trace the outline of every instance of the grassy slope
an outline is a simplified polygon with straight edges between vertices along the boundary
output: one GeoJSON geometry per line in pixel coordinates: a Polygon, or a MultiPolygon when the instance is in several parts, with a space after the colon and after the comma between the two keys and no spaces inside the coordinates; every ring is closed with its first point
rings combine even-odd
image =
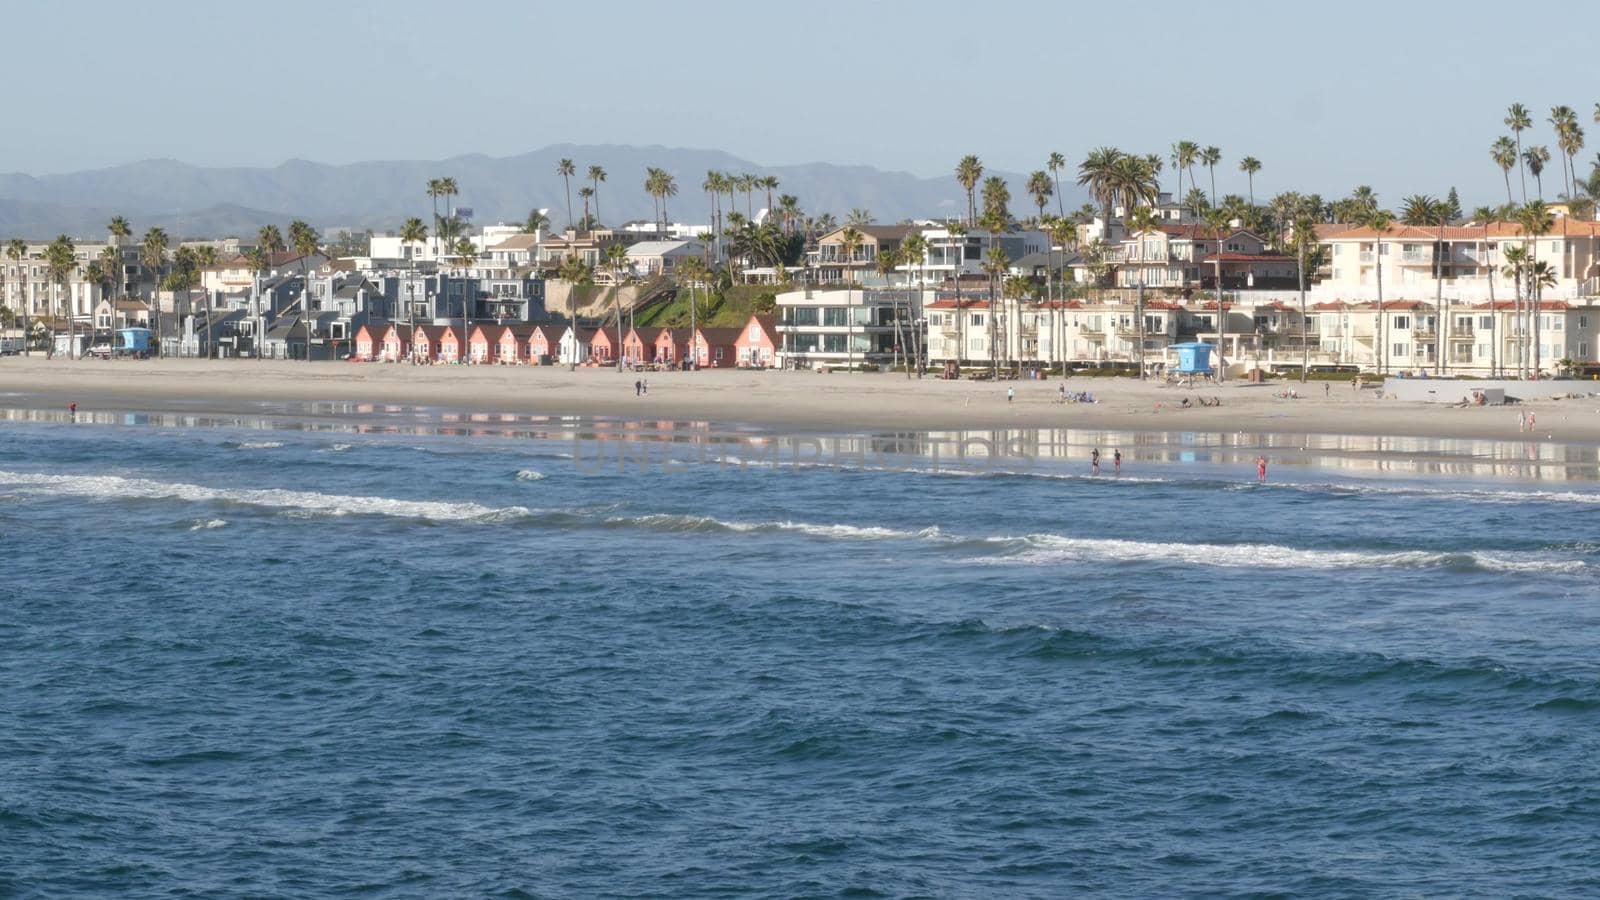
{"type": "MultiPolygon", "coordinates": [[[[698,308],[698,324],[708,327],[738,327],[745,324],[754,312],[758,297],[774,294],[773,286],[741,285],[732,287],[724,295],[713,295],[708,298],[697,290],[696,297],[698,308]]],[[[690,320],[689,295],[688,290],[681,290],[673,302],[652,309],[640,316],[637,324],[641,326],[688,327],[690,320]]]]}

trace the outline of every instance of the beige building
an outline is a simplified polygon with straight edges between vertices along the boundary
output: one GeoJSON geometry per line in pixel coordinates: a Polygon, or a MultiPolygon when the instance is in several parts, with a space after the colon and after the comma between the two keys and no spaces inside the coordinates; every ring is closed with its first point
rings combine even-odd
{"type": "Polygon", "coordinates": [[[1439,296],[1463,302],[1487,301],[1514,297],[1515,285],[1503,272],[1507,247],[1527,245],[1534,259],[1550,264],[1558,280],[1542,292],[1546,299],[1574,300],[1600,294],[1600,224],[1558,217],[1550,234],[1528,237],[1516,223],[1494,222],[1483,225],[1432,227],[1396,225],[1381,233],[1367,227],[1319,226],[1319,242],[1328,249],[1315,294],[1319,300],[1376,301],[1381,268],[1383,298],[1431,300],[1439,296]]]}

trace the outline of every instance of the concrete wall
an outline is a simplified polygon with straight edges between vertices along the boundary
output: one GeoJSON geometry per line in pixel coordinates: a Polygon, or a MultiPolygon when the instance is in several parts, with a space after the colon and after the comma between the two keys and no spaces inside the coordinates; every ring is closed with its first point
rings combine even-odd
{"type": "Polygon", "coordinates": [[[1573,392],[1584,393],[1600,391],[1600,382],[1573,380],[1524,381],[1513,379],[1493,379],[1399,378],[1390,377],[1384,382],[1383,393],[1400,400],[1427,402],[1457,403],[1469,396],[1473,390],[1503,390],[1506,398],[1528,400],[1573,392]]]}

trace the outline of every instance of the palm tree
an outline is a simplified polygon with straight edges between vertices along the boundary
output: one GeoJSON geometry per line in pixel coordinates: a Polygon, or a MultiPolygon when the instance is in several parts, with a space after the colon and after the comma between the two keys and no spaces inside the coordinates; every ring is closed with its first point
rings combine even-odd
{"type": "Polygon", "coordinates": [[[1026,184],[1026,189],[1033,199],[1038,210],[1038,217],[1042,222],[1044,215],[1044,208],[1054,191],[1052,178],[1045,170],[1037,170],[1030,175],[1026,184]]]}
{"type": "MultiPolygon", "coordinates": [[[[926,237],[920,232],[913,232],[902,241],[899,250],[901,261],[907,265],[915,265],[917,269],[917,288],[918,306],[923,295],[925,280],[924,270],[928,244],[926,237]]],[[[920,329],[913,318],[911,333],[911,348],[918,379],[922,376],[922,353],[920,329]]],[[[915,315],[908,302],[908,311],[915,315]]]]}
{"type": "Polygon", "coordinates": [[[973,227],[976,223],[975,189],[983,174],[983,167],[979,158],[975,155],[967,155],[960,160],[955,170],[955,177],[966,193],[968,208],[968,226],[973,227]]]}
{"type": "Polygon", "coordinates": [[[597,222],[601,219],[600,207],[598,195],[599,189],[599,184],[606,181],[607,173],[601,165],[590,165],[588,169],[588,177],[592,184],[592,191],[595,202],[594,215],[597,222]]]}
{"type": "Polygon", "coordinates": [[[575,228],[572,219],[572,200],[570,184],[570,180],[576,173],[576,166],[570,158],[563,158],[557,163],[556,174],[563,178],[565,187],[568,217],[568,229],[575,228]]]}
{"type": "MultiPolygon", "coordinates": [[[[132,235],[132,229],[126,217],[119,215],[113,217],[108,223],[107,228],[110,238],[109,244],[120,249],[122,242],[132,235]]],[[[125,282],[125,274],[120,255],[114,266],[107,267],[108,275],[120,285],[125,282]]]]}
{"type": "MultiPolygon", "coordinates": [[[[456,180],[452,177],[447,176],[439,179],[439,189],[446,202],[446,218],[455,218],[455,212],[453,206],[453,198],[459,194],[459,190],[456,180]]],[[[447,244],[443,249],[448,253],[450,248],[447,244]]]]}
{"type": "MultiPolygon", "coordinates": [[[[998,377],[999,357],[999,344],[998,324],[996,314],[996,290],[1000,280],[1009,269],[1009,259],[1003,248],[995,245],[991,238],[991,245],[985,257],[983,267],[985,272],[989,277],[989,291],[988,316],[991,376],[998,377]]],[[[984,219],[984,227],[993,233],[994,227],[1000,226],[994,215],[986,215],[984,219]]]]}
{"type": "MultiPolygon", "coordinates": [[[[404,246],[423,243],[428,239],[428,229],[418,217],[411,217],[404,222],[399,232],[399,236],[404,246]]],[[[411,303],[406,301],[406,320],[409,325],[412,319],[412,312],[411,303]]],[[[414,258],[408,254],[409,268],[415,271],[414,258]]],[[[407,289],[411,288],[411,279],[408,279],[407,289]]]]}
{"type": "Polygon", "coordinates": [[[1393,215],[1386,210],[1374,209],[1367,215],[1363,224],[1375,232],[1374,254],[1378,318],[1377,337],[1381,354],[1379,368],[1381,373],[1387,373],[1388,369],[1389,349],[1385,342],[1385,318],[1382,287],[1382,268],[1383,242],[1393,224],[1393,215]]]}
{"type": "MultiPolygon", "coordinates": [[[[721,204],[721,194],[723,190],[723,175],[715,170],[708,170],[706,177],[702,184],[702,190],[710,197],[712,204],[712,231],[716,244],[715,252],[719,262],[721,257],[721,250],[720,237],[722,229],[721,204]]],[[[650,190],[648,180],[645,189],[650,190]]]]}
{"type": "Polygon", "coordinates": [[[112,244],[102,248],[96,267],[102,273],[101,286],[104,293],[103,299],[112,305],[112,322],[114,326],[116,292],[121,280],[120,274],[122,258],[120,249],[116,245],[112,244]]]}
{"type": "Polygon", "coordinates": [[[1200,162],[1206,166],[1210,172],[1210,195],[1216,198],[1215,179],[1215,166],[1222,160],[1222,154],[1219,148],[1210,146],[1201,151],[1200,162]]]}
{"type": "MultiPolygon", "coordinates": [[[[885,287],[890,286],[890,278],[901,262],[901,253],[895,249],[884,249],[879,251],[873,263],[875,272],[882,278],[885,287]]],[[[892,300],[891,305],[891,313],[895,321],[895,346],[892,356],[892,365],[898,365],[901,355],[906,351],[898,300],[892,300]]],[[[909,365],[909,356],[907,356],[907,379],[911,377],[909,365]]]]}
{"type": "Polygon", "coordinates": [[[959,329],[959,342],[956,355],[957,373],[962,367],[967,346],[966,326],[967,315],[962,304],[961,277],[965,259],[965,240],[968,228],[958,220],[945,224],[951,248],[955,251],[955,260],[953,268],[953,279],[955,284],[956,302],[956,312],[959,329]]]}
{"type": "Polygon", "coordinates": [[[1255,174],[1259,172],[1261,168],[1261,164],[1259,160],[1251,156],[1247,156],[1240,160],[1239,169],[1246,174],[1249,182],[1249,201],[1251,206],[1254,207],[1253,190],[1253,178],[1255,174]]]}
{"type": "Polygon", "coordinates": [[[606,266],[613,271],[614,283],[612,290],[614,305],[616,340],[615,365],[619,373],[623,371],[623,318],[620,303],[621,289],[630,264],[627,247],[619,241],[607,247],[604,257],[606,266]]]}
{"type": "MultiPolygon", "coordinates": [[[[438,209],[438,198],[443,196],[443,178],[432,178],[427,183],[426,195],[431,199],[433,207],[432,220],[436,230],[440,220],[438,209]]],[[[439,256],[437,244],[435,244],[434,253],[435,257],[439,256]]]]}
{"type": "Polygon", "coordinates": [[[1124,155],[1122,151],[1109,147],[1100,147],[1090,152],[1083,162],[1079,164],[1077,183],[1088,187],[1092,198],[1100,203],[1103,211],[1104,237],[1111,240],[1111,223],[1112,205],[1118,190],[1118,164],[1124,155]]]}
{"type": "Polygon", "coordinates": [[[579,189],[578,194],[583,204],[584,210],[584,216],[580,223],[580,230],[587,231],[593,230],[593,223],[590,213],[590,200],[594,195],[594,190],[588,186],[584,186],[579,189]]]}
{"type": "Polygon", "coordinates": [[[854,225],[846,227],[840,237],[845,263],[844,273],[848,279],[846,311],[847,325],[847,369],[854,371],[854,346],[853,339],[854,315],[852,307],[854,299],[850,289],[854,282],[854,273],[853,264],[856,251],[863,243],[865,237],[854,225]]]}
{"type": "MultiPolygon", "coordinates": [[[[1531,114],[1522,103],[1513,103],[1508,109],[1507,114],[1503,122],[1514,134],[1518,160],[1523,158],[1521,143],[1521,133],[1532,126],[1531,114]]],[[[1519,169],[1522,188],[1522,199],[1525,204],[1527,200],[1525,177],[1519,169]]]]}
{"type": "MultiPolygon", "coordinates": [[[[58,297],[64,306],[67,283],[77,266],[74,242],[64,233],[47,246],[44,257],[47,277],[54,286],[47,308],[53,320],[58,322],[61,317],[56,311],[58,297]]],[[[75,356],[76,335],[69,309],[67,315],[69,342],[69,356],[75,356]]],[[[53,357],[55,345],[55,330],[52,326],[50,341],[47,347],[47,358],[53,357]]]]}
{"type": "Polygon", "coordinates": [[[864,228],[873,224],[874,219],[870,210],[862,208],[852,208],[846,218],[846,224],[856,228],[864,228]]]}
{"type": "Polygon", "coordinates": [[[766,208],[769,218],[773,215],[774,211],[773,204],[773,191],[777,189],[779,185],[779,180],[776,176],[768,175],[757,178],[757,187],[764,188],[766,192],[766,208]]]}
{"type": "MultiPolygon", "coordinates": [[[[288,233],[288,242],[299,259],[302,272],[302,310],[306,327],[306,356],[308,363],[312,358],[311,345],[313,337],[313,316],[311,308],[311,294],[309,280],[309,258],[318,252],[319,242],[319,235],[309,224],[301,220],[296,220],[291,223],[288,233]]],[[[446,191],[447,196],[452,191],[446,191]]]]}
{"type": "MultiPolygon", "coordinates": [[[[1051,220],[1046,227],[1051,239],[1049,283],[1051,288],[1051,301],[1055,299],[1054,285],[1057,278],[1057,268],[1054,264],[1056,246],[1066,250],[1071,243],[1075,243],[1077,231],[1075,223],[1069,219],[1057,217],[1051,220]]],[[[1057,339],[1052,342],[1061,358],[1061,369],[1064,377],[1066,368],[1065,350],[1063,346],[1065,337],[1065,323],[1062,315],[1064,304],[1052,311],[1052,323],[1059,326],[1056,330],[1057,339]]]]}
{"type": "Polygon", "coordinates": [[[745,194],[747,203],[746,218],[753,219],[753,192],[757,184],[758,177],[748,172],[735,177],[736,187],[745,194]]]}
{"type": "Polygon", "coordinates": [[[579,288],[593,284],[594,270],[576,254],[565,257],[558,270],[558,277],[572,285],[569,295],[569,322],[574,339],[569,359],[569,371],[575,370],[578,353],[577,335],[578,321],[577,316],[579,288]]]}
{"type": "Polygon", "coordinates": [[[1551,159],[1550,151],[1544,145],[1534,145],[1527,148],[1523,154],[1523,158],[1530,174],[1533,174],[1536,179],[1536,185],[1540,202],[1542,202],[1542,172],[1544,167],[1551,159]]]}
{"type": "Polygon", "coordinates": [[[27,245],[22,239],[13,238],[5,245],[5,254],[13,262],[13,267],[19,273],[18,292],[19,299],[18,310],[24,335],[24,344],[26,353],[29,332],[28,325],[30,306],[27,291],[29,283],[28,268],[20,265],[20,261],[27,255],[27,245]]]}
{"type": "Polygon", "coordinates": [[[1502,171],[1507,193],[1507,200],[1508,204],[1513,202],[1509,179],[1509,173],[1511,169],[1517,166],[1520,152],[1510,137],[1501,136],[1492,144],[1490,154],[1493,161],[1502,171]]]}
{"type": "Polygon", "coordinates": [[[1571,155],[1567,150],[1573,136],[1573,129],[1577,128],[1576,113],[1570,106],[1558,105],[1551,108],[1549,121],[1556,136],[1558,149],[1563,153],[1562,175],[1564,195],[1571,197],[1571,181],[1569,177],[1569,165],[1571,155]]]}
{"type": "Polygon", "coordinates": [[[1529,266],[1528,279],[1533,295],[1531,299],[1532,311],[1533,371],[1535,379],[1543,378],[1542,363],[1542,292],[1545,287],[1553,288],[1557,283],[1557,269],[1546,260],[1535,260],[1529,266]]]}
{"type": "Polygon", "coordinates": [[[1535,201],[1525,205],[1517,215],[1517,221],[1523,232],[1525,241],[1529,247],[1528,266],[1524,276],[1528,278],[1531,309],[1531,339],[1533,351],[1533,373],[1537,378],[1541,371],[1541,348],[1539,342],[1541,338],[1542,290],[1543,284],[1534,283],[1535,277],[1551,271],[1547,263],[1544,270],[1538,269],[1537,238],[1546,234],[1554,227],[1553,217],[1548,208],[1542,201],[1535,201]]]}
{"type": "Polygon", "coordinates": [[[273,257],[284,252],[287,245],[278,227],[274,225],[266,225],[259,230],[257,242],[261,257],[259,267],[256,273],[256,326],[255,339],[258,343],[255,349],[255,358],[260,360],[265,334],[264,308],[261,304],[261,275],[273,264],[273,257]]]}
{"type": "Polygon", "coordinates": [[[1523,301],[1524,295],[1524,277],[1528,268],[1529,253],[1524,234],[1524,245],[1504,248],[1503,257],[1506,264],[1502,272],[1513,280],[1515,296],[1513,320],[1515,324],[1513,336],[1516,342],[1516,377],[1520,379],[1526,376],[1526,360],[1527,326],[1523,301]]]}
{"type": "Polygon", "coordinates": [[[140,262],[151,270],[152,280],[152,290],[150,300],[150,311],[152,328],[159,343],[160,337],[159,321],[160,317],[160,304],[158,294],[161,269],[166,263],[166,255],[169,239],[164,230],[158,227],[148,229],[143,239],[140,254],[140,262]]]}
{"type": "Polygon", "coordinates": [[[1054,183],[1054,191],[1058,204],[1058,217],[1064,218],[1064,200],[1061,194],[1060,186],[1059,171],[1067,166],[1065,156],[1059,152],[1050,152],[1046,167],[1050,174],[1054,183]]]}
{"type": "Polygon", "coordinates": [[[1115,162],[1112,172],[1115,189],[1125,211],[1130,211],[1141,204],[1153,206],[1159,198],[1159,184],[1154,170],[1148,158],[1123,154],[1115,162]]]}
{"type": "Polygon", "coordinates": [[[542,231],[548,229],[551,223],[549,216],[542,210],[535,208],[530,211],[521,229],[522,233],[537,235],[542,231]]]}
{"type": "Polygon", "coordinates": [[[670,220],[667,204],[669,198],[677,196],[678,188],[674,176],[669,172],[661,170],[657,192],[661,202],[662,225],[664,231],[670,220]]]}
{"type": "Polygon", "coordinates": [[[1220,207],[1213,207],[1206,210],[1204,216],[1207,226],[1217,243],[1217,252],[1213,255],[1214,277],[1214,290],[1217,302],[1218,322],[1218,346],[1217,353],[1220,364],[1217,378],[1220,382],[1225,380],[1227,363],[1224,351],[1227,328],[1227,314],[1224,301],[1224,287],[1221,275],[1221,254],[1230,224],[1230,217],[1227,211],[1220,207]]]}
{"type": "Polygon", "coordinates": [[[1489,258],[1490,250],[1489,234],[1490,223],[1500,215],[1493,207],[1483,206],[1475,208],[1472,214],[1473,219],[1481,224],[1483,231],[1482,262],[1488,265],[1486,278],[1489,298],[1489,320],[1491,324],[1489,335],[1490,356],[1489,365],[1491,376],[1500,374],[1496,362],[1498,350],[1495,344],[1493,325],[1498,317],[1493,285],[1494,279],[1494,270],[1489,258]]]}
{"type": "Polygon", "coordinates": [[[1177,196],[1180,200],[1186,196],[1183,192],[1182,185],[1183,175],[1187,173],[1191,189],[1195,186],[1193,174],[1193,167],[1201,155],[1201,149],[1195,141],[1182,140],[1173,145],[1172,161],[1175,169],[1179,175],[1179,182],[1177,196]]]}
{"type": "MultiPolygon", "coordinates": [[[[1141,205],[1133,208],[1127,218],[1129,237],[1139,242],[1139,250],[1138,257],[1141,264],[1146,261],[1142,238],[1148,233],[1156,229],[1157,219],[1150,207],[1141,205]]],[[[1138,344],[1136,357],[1138,361],[1140,381],[1145,378],[1145,346],[1144,313],[1145,271],[1144,265],[1139,265],[1139,280],[1136,293],[1136,324],[1138,344]]]]}

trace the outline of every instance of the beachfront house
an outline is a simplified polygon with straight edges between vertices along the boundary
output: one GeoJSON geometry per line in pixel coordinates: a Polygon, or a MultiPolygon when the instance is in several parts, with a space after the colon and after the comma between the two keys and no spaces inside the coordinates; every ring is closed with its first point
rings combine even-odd
{"type": "Polygon", "coordinates": [[[902,337],[920,316],[924,292],[919,290],[884,290],[850,288],[819,290],[810,289],[780,293],[776,298],[779,365],[787,366],[879,366],[894,358],[898,332],[902,337]]]}
{"type": "Polygon", "coordinates": [[[558,325],[535,325],[530,328],[526,344],[528,360],[533,365],[547,365],[557,360],[560,355],[561,340],[566,328],[558,325]]]}
{"type": "Polygon", "coordinates": [[[651,363],[657,361],[656,342],[660,335],[665,329],[657,327],[635,327],[630,329],[624,337],[623,346],[624,360],[635,363],[651,363]]]}
{"type": "Polygon", "coordinates": [[[718,327],[700,327],[695,330],[691,351],[696,367],[719,368],[735,367],[737,358],[736,343],[742,331],[740,328],[718,327]]]}
{"type": "Polygon", "coordinates": [[[387,362],[398,362],[411,357],[411,338],[414,326],[407,324],[390,323],[384,330],[381,337],[378,359],[387,362]]]}
{"type": "Polygon", "coordinates": [[[776,315],[753,315],[743,327],[735,343],[737,365],[742,367],[767,368],[775,365],[778,343],[776,315]]]}
{"type": "Polygon", "coordinates": [[[603,365],[613,364],[616,360],[620,351],[617,330],[613,328],[602,327],[594,330],[589,339],[589,353],[590,361],[603,365]]]}
{"type": "Polygon", "coordinates": [[[558,362],[562,364],[583,364],[588,362],[591,357],[593,339],[597,331],[593,329],[574,326],[569,326],[561,332],[558,362]]]}

